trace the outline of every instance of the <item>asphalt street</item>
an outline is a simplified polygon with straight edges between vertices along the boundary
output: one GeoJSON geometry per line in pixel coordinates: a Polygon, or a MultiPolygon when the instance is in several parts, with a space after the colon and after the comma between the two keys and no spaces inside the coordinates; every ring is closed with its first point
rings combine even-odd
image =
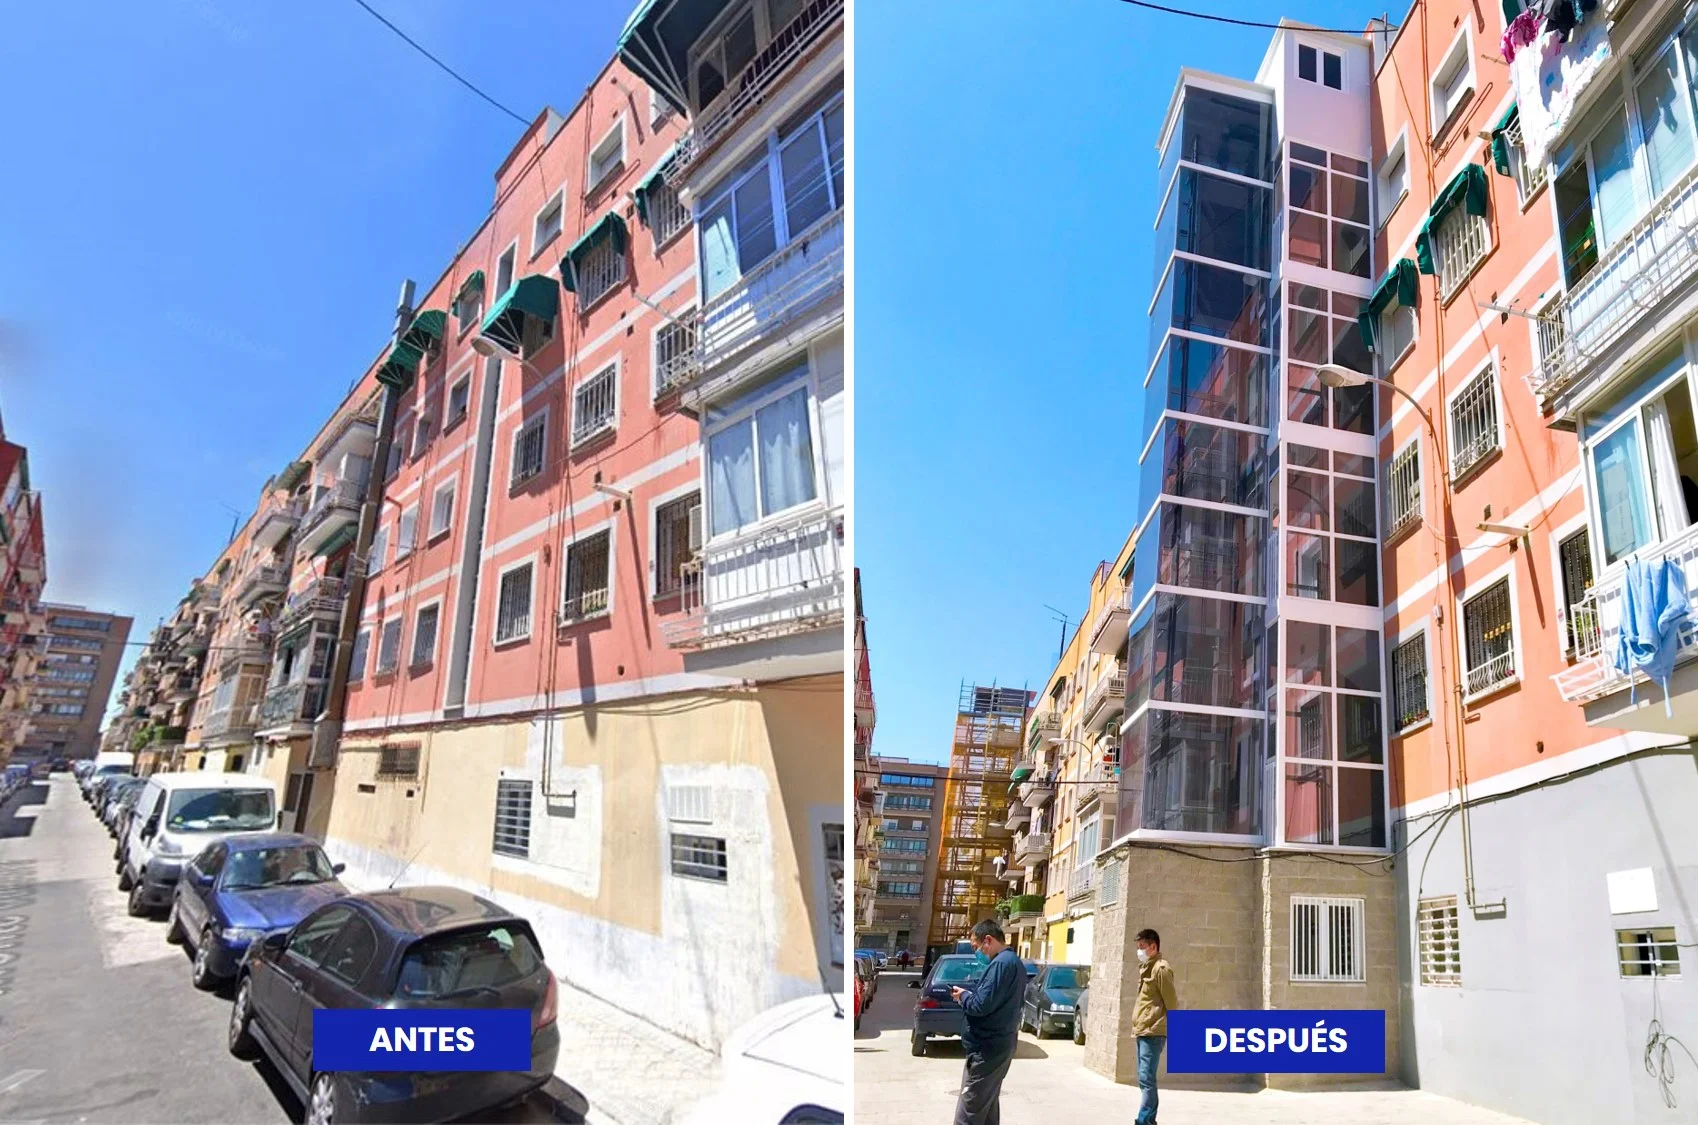
{"type": "MultiPolygon", "coordinates": [[[[249,1063],[232,1058],[226,1047],[229,995],[198,991],[190,982],[190,963],[184,949],[166,943],[162,921],[130,918],[115,881],[112,840],[67,776],[27,786],[0,807],[0,1125],[42,1122],[189,1123],[299,1122],[302,1107],[267,1061],[249,1063]]],[[[582,1098],[557,1081],[542,1095],[483,1119],[514,1122],[581,1121],[582,1098]]]]}

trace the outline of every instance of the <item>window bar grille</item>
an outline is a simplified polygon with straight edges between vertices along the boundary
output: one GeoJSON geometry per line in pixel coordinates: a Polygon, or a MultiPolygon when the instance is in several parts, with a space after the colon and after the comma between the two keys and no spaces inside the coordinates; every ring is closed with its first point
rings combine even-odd
{"type": "Polygon", "coordinates": [[[1564,636],[1567,652],[1576,655],[1589,655],[1602,649],[1595,604],[1588,596],[1593,582],[1593,574],[1588,532],[1583,530],[1561,542],[1559,548],[1564,604],[1564,636]]]}
{"type": "Polygon", "coordinates": [[[1453,480],[1459,478],[1501,444],[1495,389],[1495,371],[1489,366],[1477,375],[1450,404],[1452,459],[1451,473],[1453,480]]]}
{"type": "Polygon", "coordinates": [[[1511,612],[1508,579],[1504,578],[1468,601],[1464,607],[1466,647],[1468,661],[1467,690],[1469,695],[1477,695],[1511,680],[1515,674],[1511,612]]]}
{"type": "Polygon", "coordinates": [[[1406,729],[1429,717],[1425,639],[1424,633],[1397,646],[1393,651],[1391,665],[1396,725],[1399,730],[1406,729]]]}
{"type": "Polygon", "coordinates": [[[567,587],[563,615],[568,620],[582,619],[607,611],[609,603],[609,535],[605,531],[574,543],[568,549],[567,574],[567,587]]]}
{"type": "Polygon", "coordinates": [[[580,295],[580,307],[588,307],[625,278],[625,258],[618,250],[612,238],[605,238],[584,256],[578,280],[578,291],[580,295]]]}
{"type": "Polygon", "coordinates": [[[654,394],[658,397],[680,385],[688,376],[694,365],[696,344],[696,327],[694,322],[683,320],[667,324],[656,336],[654,383],[654,394]]]}
{"type": "Polygon", "coordinates": [[[1436,230],[1437,253],[1442,299],[1451,296],[1485,254],[1487,242],[1487,224],[1484,216],[1471,215],[1462,207],[1456,207],[1436,230]]]}
{"type": "Polygon", "coordinates": [[[616,367],[610,366],[576,389],[574,396],[574,409],[572,443],[578,445],[615,428],[616,402],[616,367]]]}

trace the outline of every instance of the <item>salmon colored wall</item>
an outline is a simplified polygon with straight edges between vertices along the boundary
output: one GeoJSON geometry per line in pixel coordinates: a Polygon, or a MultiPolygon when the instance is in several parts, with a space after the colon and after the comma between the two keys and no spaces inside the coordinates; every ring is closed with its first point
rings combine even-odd
{"type": "Polygon", "coordinates": [[[1401,396],[1382,395],[1381,467],[1412,438],[1420,434],[1424,522],[1387,543],[1383,557],[1387,646],[1396,645],[1400,632],[1428,622],[1431,724],[1391,740],[1394,807],[1452,789],[1459,752],[1465,749],[1468,780],[1473,782],[1596,742],[1612,733],[1587,728],[1579,708],[1562,702],[1550,677],[1564,666],[1559,618],[1563,601],[1552,532],[1584,512],[1575,435],[1547,428],[1524,379],[1535,364],[1532,321],[1480,308],[1483,301],[1531,311],[1562,289],[1549,184],[1521,205],[1515,181],[1491,168],[1489,142],[1479,135],[1494,126],[1512,100],[1508,68],[1496,52],[1503,20],[1497,6],[1437,0],[1414,8],[1374,81],[1374,169],[1403,133],[1409,170],[1409,194],[1384,217],[1376,249],[1381,269],[1414,253],[1414,239],[1435,194],[1469,161],[1487,165],[1492,247],[1469,281],[1441,305],[1436,277],[1421,276],[1415,344],[1387,376],[1419,399],[1449,443],[1446,400],[1496,355],[1503,448],[1454,488],[1448,514],[1441,502],[1431,436],[1401,396]],[[1507,566],[1512,575],[1520,682],[1466,708],[1467,721],[1458,724],[1454,630],[1462,625],[1455,595],[1507,566]],[[1429,77],[1462,27],[1471,28],[1476,94],[1431,144],[1429,77]],[[1485,520],[1533,527],[1529,547],[1476,529],[1485,520]],[[1451,569],[1450,584],[1433,581],[1443,557],[1451,569]]]}

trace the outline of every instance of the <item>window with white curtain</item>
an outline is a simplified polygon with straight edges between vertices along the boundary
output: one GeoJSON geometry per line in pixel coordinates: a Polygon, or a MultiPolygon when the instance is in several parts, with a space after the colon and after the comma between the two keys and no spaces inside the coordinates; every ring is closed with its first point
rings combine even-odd
{"type": "Polygon", "coordinates": [[[1679,344],[1648,364],[1646,372],[1613,402],[1582,417],[1581,432],[1592,476],[1593,497],[1602,564],[1608,566],[1650,544],[1686,532],[1698,511],[1698,445],[1691,396],[1679,344]]]}
{"type": "Polygon", "coordinates": [[[744,398],[709,411],[707,438],[709,465],[709,511],[711,535],[718,536],[812,501],[818,496],[812,427],[811,397],[804,364],[793,377],[759,387],[744,398]]]}

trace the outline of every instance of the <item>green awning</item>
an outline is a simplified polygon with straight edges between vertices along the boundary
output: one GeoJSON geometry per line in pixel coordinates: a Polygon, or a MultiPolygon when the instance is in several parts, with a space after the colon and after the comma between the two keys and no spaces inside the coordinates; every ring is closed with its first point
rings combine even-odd
{"type": "Polygon", "coordinates": [[[545,275],[530,275],[520,279],[498,299],[485,317],[479,331],[480,335],[515,353],[520,351],[526,317],[546,322],[552,322],[558,313],[559,289],[554,279],[545,275]]]}
{"type": "Polygon", "coordinates": [[[1359,332],[1366,346],[1371,349],[1376,345],[1378,316],[1394,304],[1414,308],[1418,298],[1418,270],[1415,262],[1406,257],[1395,263],[1382,279],[1358,318],[1359,332]]]}
{"type": "Polygon", "coordinates": [[[1432,255],[1431,232],[1459,204],[1464,205],[1469,215],[1485,216],[1487,207],[1488,191],[1485,167],[1471,163],[1466,165],[1440,192],[1429,209],[1428,216],[1420,229],[1416,242],[1418,268],[1420,273],[1432,275],[1436,272],[1432,255]]]}
{"type": "Polygon", "coordinates": [[[316,557],[327,557],[344,547],[350,545],[355,541],[357,534],[357,523],[347,523],[329,536],[314,552],[316,557]]]}
{"type": "Polygon", "coordinates": [[[560,265],[562,283],[568,291],[577,293],[577,276],[582,260],[604,240],[611,239],[616,253],[624,255],[628,241],[628,231],[623,221],[614,211],[609,211],[585,232],[583,236],[568,250],[560,265]]]}
{"type": "Polygon", "coordinates": [[[425,352],[433,348],[441,341],[446,329],[446,313],[440,310],[426,310],[416,314],[402,338],[401,343],[421,353],[425,352]]]}
{"type": "Polygon", "coordinates": [[[310,461],[293,461],[277,476],[275,484],[276,488],[287,491],[292,491],[303,480],[310,469],[310,461]]]}
{"type": "Polygon", "coordinates": [[[646,225],[652,225],[648,212],[648,193],[656,183],[662,180],[664,171],[678,152],[679,144],[675,142],[653,167],[650,172],[633,190],[633,199],[639,219],[646,225]]]}
{"type": "Polygon", "coordinates": [[[1034,771],[1033,767],[1027,766],[1019,766],[1014,769],[1011,778],[1013,782],[1018,783],[1023,781],[1030,777],[1034,771]]]}
{"type": "Polygon", "coordinates": [[[1513,103],[1493,127],[1491,133],[1490,149],[1494,168],[1499,174],[1507,176],[1511,174],[1508,155],[1508,144],[1506,132],[1518,120],[1518,105],[1513,103]]]}
{"type": "Polygon", "coordinates": [[[415,376],[422,357],[421,352],[403,342],[393,346],[388,356],[378,370],[375,378],[381,383],[404,391],[410,386],[415,376]]]}
{"type": "Polygon", "coordinates": [[[456,316],[460,316],[460,307],[474,291],[481,294],[485,286],[485,276],[482,270],[476,270],[462,283],[451,304],[451,309],[456,316]]]}
{"type": "Polygon", "coordinates": [[[621,60],[678,111],[689,114],[690,108],[683,77],[692,71],[691,49],[726,10],[725,0],[638,0],[619,37],[618,52],[621,60]]]}

